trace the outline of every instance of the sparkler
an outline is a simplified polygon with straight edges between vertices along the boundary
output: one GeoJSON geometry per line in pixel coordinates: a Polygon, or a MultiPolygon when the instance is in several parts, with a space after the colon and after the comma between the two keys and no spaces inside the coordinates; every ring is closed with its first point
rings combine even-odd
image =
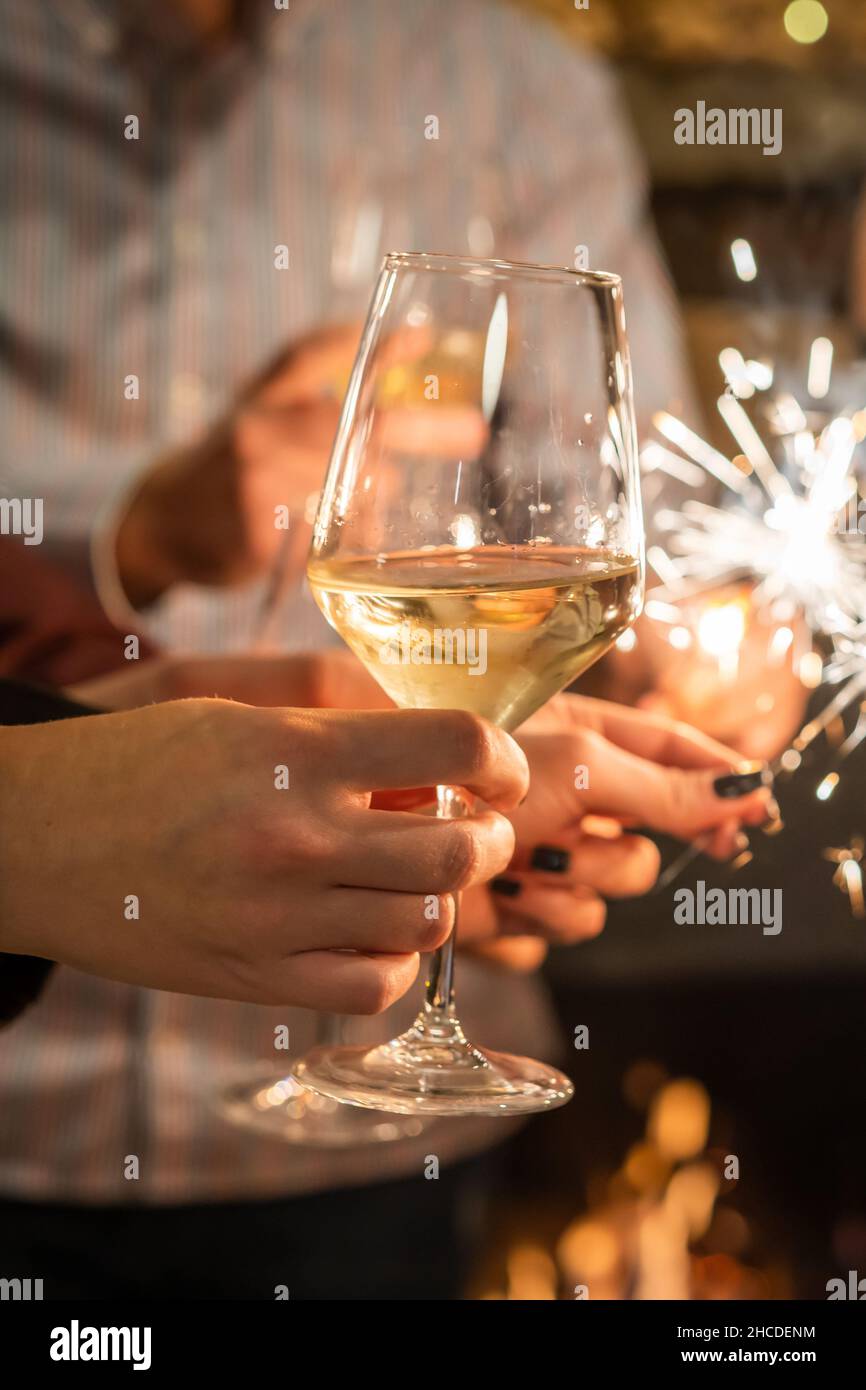
{"type": "MultiPolygon", "coordinates": [[[[667,413],[661,411],[653,420],[660,433],[725,487],[727,495],[722,506],[691,499],[678,511],[662,511],[656,521],[670,539],[667,548],[652,546],[647,558],[662,582],[649,599],[669,603],[731,583],[747,574],[757,581],[752,600],[758,608],[802,611],[811,632],[833,636],[866,632],[866,537],[840,529],[839,520],[858,488],[849,470],[860,432],[849,417],[838,416],[816,435],[802,429],[782,440],[790,465],[781,471],[739,401],[732,393],[719,397],[718,410],[742,450],[735,461],[726,458],[667,413]]],[[[671,473],[667,450],[649,451],[649,467],[671,473]]]]}
{"type": "MultiPolygon", "coordinates": [[[[840,780],[839,766],[866,738],[866,535],[860,521],[861,503],[853,464],[856,447],[866,436],[866,411],[850,409],[830,418],[825,404],[830,388],[834,347],[823,337],[812,344],[808,375],[809,416],[790,394],[770,394],[775,372],[767,363],[747,362],[735,348],[724,348],[719,359],[728,384],[716,407],[738,450],[730,459],[666,411],[654,416],[654,426],[665,443],[650,441],[640,453],[644,472],[660,471],[692,486],[711,477],[724,488],[719,506],[692,497],[678,511],[664,510],[656,518],[666,544],[651,547],[646,558],[660,582],[647,593],[646,616],[668,626],[668,641],[678,651],[693,645],[717,661],[720,681],[734,680],[748,624],[742,601],[706,603],[706,595],[738,583],[750,584],[749,606],[772,630],[767,657],[770,666],[791,656],[802,683],[810,688],[822,682],[839,687],[825,709],[807,723],[773,765],[773,773],[795,773],[808,746],[841,722],[854,704],[859,705],[856,725],[835,747],[831,767],[814,791],[819,802],[829,800],[840,780]],[[763,407],[763,430],[757,426],[741,402],[755,396],[763,407]],[[811,639],[798,649],[793,626],[799,616],[811,639]],[[824,661],[813,648],[816,642],[829,652],[824,661]]],[[[862,841],[855,837],[849,849],[824,852],[838,864],[834,882],[847,893],[854,916],[865,916],[861,868],[862,841]]],[[[658,887],[666,887],[705,846],[705,837],[689,846],[660,878],[658,887]]]]}

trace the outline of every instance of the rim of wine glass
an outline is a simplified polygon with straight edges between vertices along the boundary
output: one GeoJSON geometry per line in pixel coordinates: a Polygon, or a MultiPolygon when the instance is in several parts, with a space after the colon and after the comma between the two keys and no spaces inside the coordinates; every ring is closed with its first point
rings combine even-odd
{"type": "Polygon", "coordinates": [[[613,272],[580,270],[564,267],[499,259],[485,259],[459,256],[445,253],[419,252],[392,252],[385,253],[383,267],[388,269],[409,268],[437,270],[444,272],[490,275],[500,271],[512,275],[608,288],[621,287],[621,277],[613,272]]]}

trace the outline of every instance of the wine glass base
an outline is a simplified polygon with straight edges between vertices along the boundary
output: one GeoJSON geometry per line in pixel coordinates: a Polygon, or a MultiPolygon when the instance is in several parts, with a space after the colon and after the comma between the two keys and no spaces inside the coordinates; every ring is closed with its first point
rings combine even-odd
{"type": "Polygon", "coordinates": [[[322,1096],[354,1106],[402,1115],[477,1116],[506,1116],[552,1109],[568,1102],[574,1094],[571,1081],[553,1067],[528,1058],[474,1048],[460,1035],[440,1042],[413,1029],[396,1040],[376,1047],[317,1046],[292,1069],[294,1078],[322,1096]]]}
{"type": "Polygon", "coordinates": [[[241,1128],[249,1129],[295,1146],[339,1149],[387,1143],[416,1137],[429,1127],[422,1118],[411,1118],[358,1109],[307,1089],[284,1072],[260,1078],[255,1082],[246,1081],[231,1088],[219,1097],[218,1107],[222,1116],[241,1128]]]}

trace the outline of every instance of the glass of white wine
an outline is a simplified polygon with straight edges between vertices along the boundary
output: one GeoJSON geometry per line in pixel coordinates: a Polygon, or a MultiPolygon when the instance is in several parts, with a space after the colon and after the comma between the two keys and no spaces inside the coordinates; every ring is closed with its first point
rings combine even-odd
{"type": "MultiPolygon", "coordinates": [[[[375,290],[345,403],[317,516],[307,574],[311,590],[327,619],[398,706],[471,710],[511,732],[608,649],[640,611],[643,592],[643,536],[631,379],[620,281],[617,275],[420,253],[387,255],[375,290]]],[[[467,1040],[456,1014],[454,989],[455,931],[431,960],[423,1008],[408,1031],[382,1046],[317,1046],[294,1068],[295,1079],[322,1095],[352,1105],[405,1114],[508,1114],[546,1109],[570,1100],[574,1088],[563,1074],[540,1061],[482,1050],[467,1040]]],[[[438,787],[435,812],[445,818],[467,813],[467,798],[459,787],[438,787]]]]}

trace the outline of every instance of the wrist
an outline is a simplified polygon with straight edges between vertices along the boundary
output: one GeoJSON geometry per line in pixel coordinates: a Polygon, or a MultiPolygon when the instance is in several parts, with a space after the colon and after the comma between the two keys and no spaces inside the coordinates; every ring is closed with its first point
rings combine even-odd
{"type": "Polygon", "coordinates": [[[69,875],[78,855],[72,849],[76,819],[64,811],[64,790],[77,784],[79,774],[74,753],[75,728],[56,729],[56,724],[98,712],[56,692],[16,682],[0,682],[0,913],[0,952],[57,959],[50,935],[66,930],[72,899],[69,875]],[[53,881],[57,892],[46,899],[43,890],[53,881]],[[59,911],[46,910],[46,901],[60,904],[59,911]]]}

